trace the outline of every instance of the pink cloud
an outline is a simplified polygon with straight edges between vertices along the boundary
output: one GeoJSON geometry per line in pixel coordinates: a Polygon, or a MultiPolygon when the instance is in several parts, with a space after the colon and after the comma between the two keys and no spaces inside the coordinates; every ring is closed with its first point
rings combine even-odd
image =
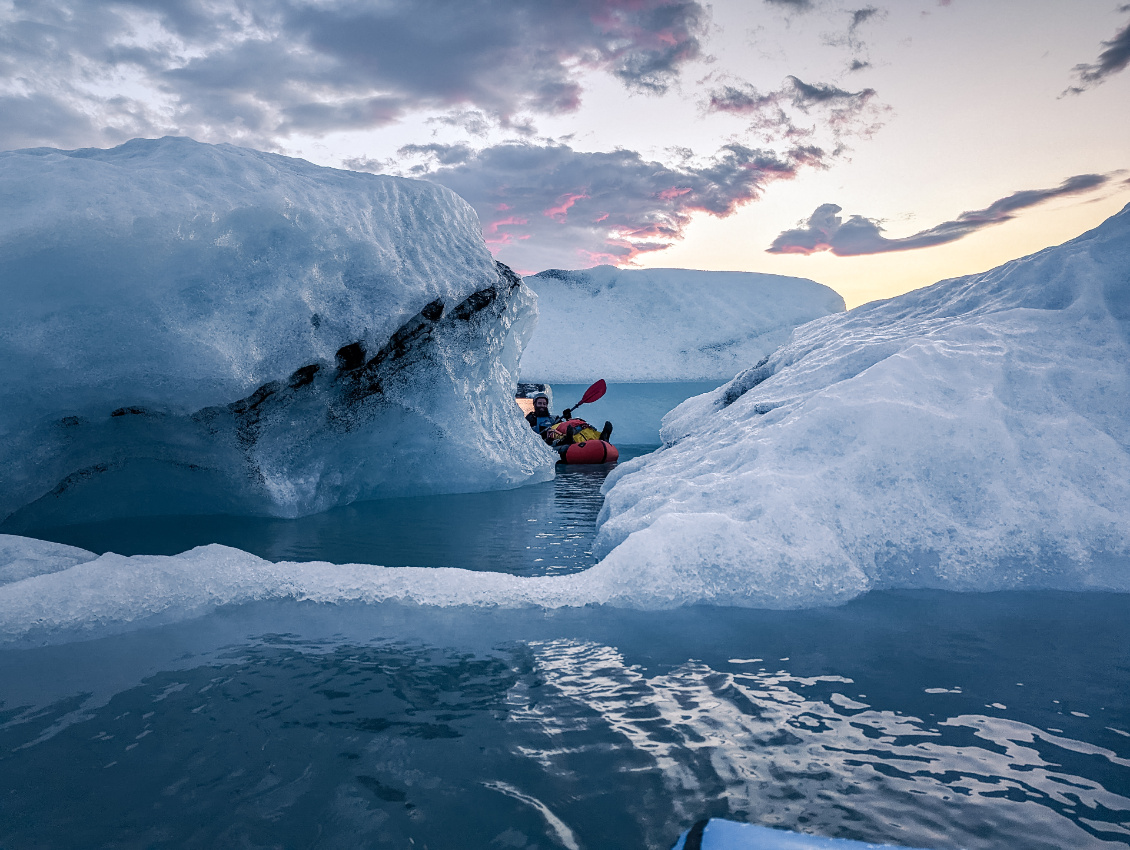
{"type": "Polygon", "coordinates": [[[483,229],[484,240],[490,249],[500,248],[513,242],[516,237],[518,240],[529,239],[529,235],[516,235],[501,230],[502,227],[528,225],[528,219],[515,216],[511,216],[506,218],[488,223],[483,229]]]}
{"type": "Polygon", "coordinates": [[[567,218],[568,211],[578,200],[590,198],[586,192],[580,193],[568,193],[558,198],[558,205],[547,209],[543,210],[543,215],[554,219],[563,223],[567,218]]]}
{"type": "Polygon", "coordinates": [[[448,186],[472,204],[483,218],[485,238],[500,260],[515,268],[570,268],[582,257],[615,264],[630,264],[641,254],[664,249],[680,240],[695,214],[725,217],[759,198],[769,184],[794,179],[801,167],[821,168],[825,154],[814,147],[795,147],[783,155],[730,143],[710,158],[673,166],[646,160],[635,151],[580,152],[562,144],[506,143],[485,148],[457,163],[427,172],[427,178],[448,186]],[[499,213],[500,203],[511,209],[499,213]]]}

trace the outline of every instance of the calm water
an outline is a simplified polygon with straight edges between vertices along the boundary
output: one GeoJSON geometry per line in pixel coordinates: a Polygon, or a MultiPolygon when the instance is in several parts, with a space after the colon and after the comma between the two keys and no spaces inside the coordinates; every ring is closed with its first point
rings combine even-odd
{"type": "MultiPolygon", "coordinates": [[[[319,561],[423,567],[454,566],[524,575],[561,574],[585,569],[594,563],[591,546],[596,519],[603,501],[599,490],[612,465],[578,466],[557,465],[556,480],[507,491],[360,502],[316,515],[292,520],[220,516],[143,517],[36,530],[33,536],[102,553],[109,551],[124,555],[147,554],[176,554],[206,543],[219,543],[239,548],[270,560],[319,561]]],[[[651,451],[655,446],[620,445],[622,461],[651,451]]]]}
{"type": "Polygon", "coordinates": [[[874,594],[838,609],[794,613],[691,609],[661,615],[614,611],[471,613],[376,606],[261,605],[225,610],[190,623],[78,644],[0,653],[0,847],[193,847],[664,848],[701,815],[720,815],[824,835],[943,848],[1080,848],[1125,846],[1130,835],[1130,606],[1124,596],[1080,594],[957,595],[933,592],[874,594]]]}
{"type": "MultiPolygon", "coordinates": [[[[658,614],[596,609],[557,612],[436,610],[397,605],[258,604],[223,609],[193,621],[61,646],[0,650],[0,848],[216,848],[665,848],[701,816],[722,816],[826,836],[941,848],[1089,848],[1130,846],[1130,596],[1109,594],[876,592],[837,609],[795,612],[693,608],[658,614]]],[[[586,569],[605,469],[568,468],[553,483],[502,493],[367,503],[298,521],[174,518],[70,527],[44,536],[102,551],[172,553],[202,542],[226,542],[270,558],[470,567],[533,575],[586,569]]]]}

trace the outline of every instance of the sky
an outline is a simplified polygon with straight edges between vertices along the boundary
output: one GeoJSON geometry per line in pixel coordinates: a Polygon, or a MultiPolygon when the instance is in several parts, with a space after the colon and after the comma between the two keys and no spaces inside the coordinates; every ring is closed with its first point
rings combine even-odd
{"type": "Polygon", "coordinates": [[[1130,202],[1130,4],[1116,0],[902,0],[892,3],[821,0],[356,0],[0,0],[0,149],[109,147],[135,137],[183,135],[302,157],[318,164],[433,180],[454,189],[476,208],[494,256],[523,273],[604,264],[766,272],[810,278],[835,288],[851,306],[999,264],[1078,236],[1130,202]]]}

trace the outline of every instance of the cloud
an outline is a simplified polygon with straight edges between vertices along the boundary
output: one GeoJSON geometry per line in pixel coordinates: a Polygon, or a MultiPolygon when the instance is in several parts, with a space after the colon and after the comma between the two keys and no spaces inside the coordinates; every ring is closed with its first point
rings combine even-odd
{"type": "MultiPolygon", "coordinates": [[[[725,217],[758,198],[771,182],[792,179],[804,167],[823,167],[824,153],[816,148],[796,146],[784,156],[731,143],[703,162],[685,155],[672,165],[647,160],[635,151],[582,152],[562,143],[508,142],[473,152],[438,145],[406,147],[401,154],[427,158],[408,173],[445,185],[469,201],[479,213],[485,238],[498,258],[523,271],[537,271],[550,267],[575,268],[601,263],[626,264],[643,253],[660,250],[680,240],[696,212],[725,217]]],[[[345,163],[352,168],[371,168],[382,164],[356,160],[345,163]]]]}
{"type": "Polygon", "coordinates": [[[75,131],[72,113],[85,115],[102,136],[87,141],[113,140],[135,125],[110,107],[100,92],[119,90],[137,91],[135,107],[148,110],[143,119],[162,129],[211,140],[226,139],[270,146],[294,131],[315,134],[383,126],[415,111],[448,112],[513,128],[529,122],[521,116],[568,113],[579,107],[585,73],[608,73],[632,91],[661,95],[677,80],[683,66],[701,55],[710,15],[699,0],[387,0],[245,0],[233,4],[202,0],[38,0],[0,4],[0,96],[49,100],[67,107],[45,115],[42,136],[55,126],[61,140],[75,131]]]}
{"type": "Polygon", "coordinates": [[[850,11],[851,21],[849,25],[849,30],[853,33],[864,23],[874,18],[883,14],[877,7],[866,7],[861,9],[850,11]]]}
{"type": "Polygon", "coordinates": [[[841,152],[843,139],[850,136],[869,136],[881,126],[882,117],[888,108],[877,102],[875,89],[867,88],[853,92],[829,84],[805,82],[794,76],[788,76],[780,89],[763,93],[748,82],[738,81],[724,84],[710,91],[706,111],[748,116],[751,120],[750,130],[768,139],[808,139],[821,131],[829,131],[837,144],[835,153],[841,152]],[[819,123],[809,124],[814,117],[819,123]]]}
{"type": "Polygon", "coordinates": [[[86,116],[57,99],[39,94],[0,96],[0,144],[5,149],[26,147],[49,146],[58,138],[73,139],[83,138],[92,133],[93,127],[86,116]]]}
{"type": "Polygon", "coordinates": [[[812,10],[814,7],[812,0],[764,0],[767,4],[784,8],[789,11],[802,13],[812,10]]]}
{"type": "MultiPolygon", "coordinates": [[[[1103,50],[1095,63],[1078,65],[1073,69],[1078,81],[1075,85],[1069,87],[1063,94],[1079,94],[1102,83],[1109,77],[1125,69],[1130,63],[1130,23],[1126,24],[1111,40],[1102,42],[1103,50]]],[[[1120,13],[1130,11],[1130,4],[1119,8],[1120,13]]]]}
{"type": "MultiPolygon", "coordinates": [[[[474,151],[470,146],[460,144],[456,145],[433,143],[431,144],[411,144],[403,146],[398,150],[401,156],[411,157],[432,158],[440,164],[445,166],[462,164],[472,158],[474,151]]],[[[360,170],[369,170],[365,167],[360,170]]]]}
{"type": "Polygon", "coordinates": [[[809,255],[821,251],[829,251],[838,256],[853,256],[919,249],[953,242],[986,227],[1011,220],[1016,212],[1056,198],[1089,192],[1107,183],[1110,178],[1106,175],[1088,174],[1070,177],[1054,189],[1019,191],[994,202],[984,209],[962,213],[957,218],[908,237],[891,239],[885,236],[878,220],[855,215],[845,221],[838,215],[843,209],[836,204],[824,204],[817,208],[807,222],[800,227],[782,232],[767,249],[769,253],[809,255]]]}
{"type": "Polygon", "coordinates": [[[887,15],[886,11],[873,6],[852,10],[845,10],[849,20],[846,31],[836,34],[829,34],[824,37],[825,43],[830,46],[846,48],[853,53],[853,70],[855,65],[861,62],[865,64],[869,61],[866,56],[859,55],[866,53],[867,46],[860,33],[860,28],[867,23],[884,19],[887,15]]]}

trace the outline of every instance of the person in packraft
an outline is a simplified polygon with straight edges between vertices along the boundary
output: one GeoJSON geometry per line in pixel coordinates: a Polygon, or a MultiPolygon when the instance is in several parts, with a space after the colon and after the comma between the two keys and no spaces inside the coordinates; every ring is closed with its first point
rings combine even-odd
{"type": "MultiPolygon", "coordinates": [[[[553,427],[562,421],[572,420],[572,411],[567,409],[559,419],[550,413],[548,395],[539,392],[533,399],[534,410],[525,417],[531,428],[538,432],[547,443],[560,452],[564,452],[574,441],[575,432],[572,425],[567,426],[563,433],[553,427]]],[[[607,442],[612,430],[611,422],[605,422],[604,428],[598,438],[607,442]]],[[[585,428],[591,430],[591,438],[596,438],[596,432],[586,424],[585,428]]]]}
{"type": "Polygon", "coordinates": [[[564,435],[560,435],[551,430],[560,420],[552,415],[549,409],[549,400],[547,394],[539,393],[533,397],[534,410],[525,417],[530,426],[548,443],[556,448],[560,445],[566,449],[573,441],[572,427],[567,428],[564,435]]]}

